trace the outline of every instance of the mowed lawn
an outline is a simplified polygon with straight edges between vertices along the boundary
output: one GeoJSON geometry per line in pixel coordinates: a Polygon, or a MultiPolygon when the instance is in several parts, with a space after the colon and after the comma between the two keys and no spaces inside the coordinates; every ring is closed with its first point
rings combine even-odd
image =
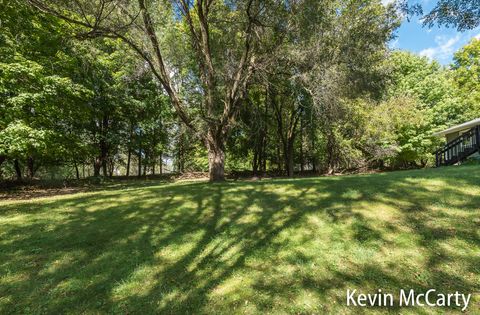
{"type": "Polygon", "coordinates": [[[357,289],[363,293],[388,292],[395,293],[404,288],[423,292],[431,288],[444,293],[457,291],[475,294],[466,313],[480,314],[480,166],[465,166],[367,175],[207,184],[200,182],[166,183],[152,181],[145,183],[134,182],[121,188],[23,201],[0,201],[0,313],[41,314],[235,314],[324,314],[401,313],[405,314],[458,313],[460,308],[354,308],[346,306],[346,289],[357,289]]]}

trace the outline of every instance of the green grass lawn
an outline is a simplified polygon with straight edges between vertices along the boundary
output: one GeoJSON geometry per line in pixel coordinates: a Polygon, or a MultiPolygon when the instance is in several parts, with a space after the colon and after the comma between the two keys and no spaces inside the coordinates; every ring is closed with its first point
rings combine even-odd
{"type": "MultiPolygon", "coordinates": [[[[466,166],[368,175],[211,184],[198,182],[132,184],[113,189],[23,201],[5,201],[0,203],[0,313],[43,314],[91,314],[106,313],[111,314],[262,313],[312,314],[377,313],[429,314],[439,312],[439,308],[354,308],[346,306],[346,289],[357,289],[365,293],[390,292],[412,288],[419,292],[432,288],[442,292],[475,293],[466,313],[478,315],[480,304],[480,166],[466,166]]],[[[459,312],[459,308],[449,308],[440,312],[459,312]]]]}

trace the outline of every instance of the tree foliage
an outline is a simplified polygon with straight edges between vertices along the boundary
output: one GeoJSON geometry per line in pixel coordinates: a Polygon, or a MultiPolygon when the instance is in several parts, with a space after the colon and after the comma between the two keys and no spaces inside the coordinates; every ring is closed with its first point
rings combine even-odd
{"type": "MultiPolygon", "coordinates": [[[[451,66],[443,66],[411,53],[389,50],[388,45],[401,21],[396,7],[373,0],[225,1],[205,0],[73,1],[51,0],[1,1],[0,64],[0,164],[4,177],[47,176],[62,170],[64,176],[148,175],[166,171],[209,171],[211,180],[223,180],[225,170],[231,173],[247,171],[256,174],[274,173],[292,176],[298,172],[321,172],[330,173],[377,168],[403,168],[425,166],[432,162],[432,153],[442,141],[432,133],[480,115],[479,57],[480,41],[474,40],[456,53],[451,66]]],[[[456,27],[469,28],[466,18],[456,27]]],[[[466,4],[456,8],[473,10],[466,4]]]]}

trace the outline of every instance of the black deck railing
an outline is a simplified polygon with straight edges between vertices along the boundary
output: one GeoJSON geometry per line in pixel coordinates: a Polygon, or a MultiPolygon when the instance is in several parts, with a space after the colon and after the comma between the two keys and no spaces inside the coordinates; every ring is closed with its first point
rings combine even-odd
{"type": "Polygon", "coordinates": [[[476,126],[453,140],[449,142],[440,149],[435,153],[436,157],[436,167],[455,164],[464,160],[469,156],[480,150],[480,126],[476,126]]]}

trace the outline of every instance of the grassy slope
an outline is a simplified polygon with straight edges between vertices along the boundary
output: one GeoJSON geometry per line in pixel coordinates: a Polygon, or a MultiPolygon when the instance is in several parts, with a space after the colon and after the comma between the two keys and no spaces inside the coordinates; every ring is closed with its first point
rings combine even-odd
{"type": "MultiPolygon", "coordinates": [[[[342,313],[385,312],[386,308],[354,309],[345,307],[346,288],[375,293],[378,288],[391,292],[411,288],[421,291],[431,288],[446,292],[458,290],[465,293],[477,292],[468,312],[477,313],[480,305],[480,167],[469,166],[371,175],[215,184],[196,183],[158,184],[28,201],[0,203],[0,313],[200,313],[342,313]]],[[[405,308],[402,313],[434,313],[432,308],[405,308]]]]}

